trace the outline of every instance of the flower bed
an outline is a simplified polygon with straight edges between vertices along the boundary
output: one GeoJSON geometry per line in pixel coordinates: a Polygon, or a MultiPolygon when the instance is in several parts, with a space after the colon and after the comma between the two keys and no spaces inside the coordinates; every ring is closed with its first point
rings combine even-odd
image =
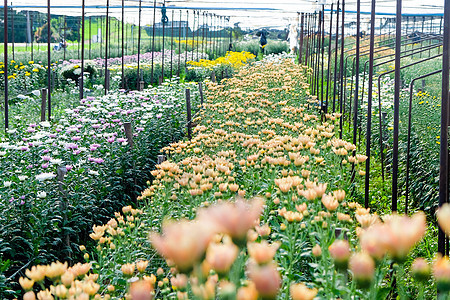
{"type": "Polygon", "coordinates": [[[218,81],[226,77],[231,77],[237,69],[255,60],[255,55],[245,51],[239,52],[235,52],[229,51],[225,56],[214,59],[216,60],[201,59],[197,61],[187,61],[188,68],[187,69],[186,80],[201,81],[205,80],[211,76],[211,73],[213,70],[218,81]]]}
{"type": "Polygon", "coordinates": [[[2,172],[2,181],[0,185],[0,214],[2,261],[10,260],[10,265],[6,273],[10,275],[28,262],[33,265],[57,259],[75,261],[82,256],[77,246],[85,241],[92,225],[107,220],[117,209],[134,201],[150,176],[160,148],[182,137],[185,133],[186,114],[185,101],[185,88],[191,88],[194,108],[199,102],[198,92],[194,84],[180,84],[172,81],[140,93],[114,94],[99,98],[89,97],[72,109],[66,109],[65,115],[56,123],[29,124],[9,131],[0,140],[0,168],[2,172]],[[133,147],[131,150],[124,129],[124,122],[130,122],[133,135],[133,147]],[[66,173],[63,179],[58,180],[58,172],[66,173]]]}

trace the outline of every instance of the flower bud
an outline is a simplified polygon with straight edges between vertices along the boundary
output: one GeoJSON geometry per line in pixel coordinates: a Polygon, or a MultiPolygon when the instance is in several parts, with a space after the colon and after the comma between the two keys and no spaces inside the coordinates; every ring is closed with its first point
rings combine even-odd
{"type": "Polygon", "coordinates": [[[333,242],[333,244],[329,246],[329,251],[331,256],[334,260],[336,268],[341,269],[345,269],[347,268],[348,260],[350,256],[350,247],[348,242],[344,240],[337,240],[333,242]]]}
{"type": "Polygon", "coordinates": [[[375,269],[375,263],[371,256],[363,252],[361,252],[351,256],[349,264],[349,268],[353,274],[354,279],[360,287],[364,288],[368,288],[373,280],[375,269]]]}
{"type": "Polygon", "coordinates": [[[449,203],[445,203],[437,210],[436,214],[438,222],[438,223],[441,228],[446,234],[448,236],[450,236],[450,205],[449,203]]]}
{"type": "Polygon", "coordinates": [[[177,275],[171,278],[171,284],[174,290],[184,291],[187,285],[188,279],[186,275],[184,274],[177,274],[177,275]]]}
{"type": "Polygon", "coordinates": [[[228,272],[231,266],[234,262],[237,256],[239,251],[237,246],[231,243],[227,244],[210,244],[207,250],[206,256],[206,260],[215,271],[220,274],[224,274],[228,272]]]}
{"type": "Polygon", "coordinates": [[[32,289],[34,284],[34,280],[31,280],[25,277],[20,277],[19,280],[19,282],[22,288],[26,291],[30,290],[32,289]]]}
{"type": "Polygon", "coordinates": [[[149,263],[147,260],[142,260],[137,262],[136,263],[136,267],[138,271],[138,272],[143,273],[147,267],[149,263]]]}
{"type": "Polygon", "coordinates": [[[447,256],[441,257],[443,256],[439,256],[436,260],[433,265],[433,274],[436,280],[437,287],[440,292],[445,292],[450,291],[450,262],[448,257],[447,256]]]}
{"type": "Polygon", "coordinates": [[[322,254],[322,250],[319,244],[316,244],[312,249],[312,253],[314,257],[320,257],[322,254]]]}
{"type": "Polygon", "coordinates": [[[149,281],[144,280],[140,280],[140,281],[133,282],[130,287],[130,291],[131,299],[136,300],[149,300],[153,299],[153,287],[149,281]]]}
{"type": "Polygon", "coordinates": [[[129,263],[122,265],[121,270],[122,271],[124,275],[131,276],[133,275],[135,268],[135,264],[133,263],[129,263]]]}
{"type": "Polygon", "coordinates": [[[23,300],[35,300],[36,298],[36,296],[34,292],[32,291],[30,291],[26,293],[23,296],[23,300]]]}
{"type": "Polygon", "coordinates": [[[246,286],[240,287],[238,290],[236,299],[239,300],[257,300],[258,298],[258,291],[257,291],[254,283],[252,282],[248,282],[250,283],[246,286]]]}
{"type": "Polygon", "coordinates": [[[248,252],[251,258],[258,264],[265,264],[271,262],[274,257],[276,253],[276,252],[280,245],[278,243],[270,244],[266,241],[265,240],[260,243],[252,243],[248,244],[248,252]]]}
{"type": "Polygon", "coordinates": [[[279,290],[281,286],[281,278],[275,263],[271,263],[263,265],[258,265],[254,262],[250,264],[248,270],[248,275],[250,279],[254,282],[256,289],[261,297],[264,299],[276,299],[279,290]]]}
{"type": "Polygon", "coordinates": [[[429,265],[427,261],[423,258],[416,258],[413,262],[411,266],[411,271],[414,278],[418,281],[422,281],[424,282],[428,280],[430,276],[431,272],[430,266],[429,265]]]}
{"type": "Polygon", "coordinates": [[[318,292],[317,289],[309,289],[305,284],[301,283],[296,283],[298,284],[292,284],[290,288],[290,294],[293,300],[312,300],[316,296],[318,292]]]}

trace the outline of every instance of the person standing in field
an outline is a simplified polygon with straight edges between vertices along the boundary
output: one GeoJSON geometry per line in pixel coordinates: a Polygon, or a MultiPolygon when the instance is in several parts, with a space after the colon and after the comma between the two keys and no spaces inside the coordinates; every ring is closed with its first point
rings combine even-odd
{"type": "Polygon", "coordinates": [[[267,37],[269,34],[269,32],[267,30],[263,29],[258,32],[257,33],[256,35],[260,37],[260,40],[261,50],[264,55],[264,49],[267,44],[267,37]]]}

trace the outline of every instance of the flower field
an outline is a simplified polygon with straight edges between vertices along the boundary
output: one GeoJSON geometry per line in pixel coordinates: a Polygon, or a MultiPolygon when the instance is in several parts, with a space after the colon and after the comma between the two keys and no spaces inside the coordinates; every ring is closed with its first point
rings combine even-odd
{"type": "MultiPolygon", "coordinates": [[[[208,83],[205,93],[205,104],[196,119],[193,139],[174,142],[160,150],[168,159],[157,165],[148,177],[148,186],[137,199],[137,206],[123,206],[112,219],[98,220],[86,241],[97,243],[94,251],[88,251],[82,241],[74,241],[86,262],[82,264],[55,263],[28,268],[19,282],[25,292],[24,299],[108,299],[112,298],[143,299],[342,299],[432,298],[436,284],[445,300],[449,287],[450,260],[439,256],[420,258],[415,248],[427,233],[427,221],[424,213],[418,211],[409,217],[395,214],[382,216],[356,203],[354,187],[363,179],[366,157],[355,150],[357,146],[338,138],[339,114],[318,114],[318,100],[309,94],[307,80],[310,70],[287,59],[272,56],[241,69],[235,76],[217,83],[208,83]]],[[[104,123],[110,124],[101,135],[91,128],[100,122],[92,122],[90,102],[85,102],[73,118],[88,119],[81,128],[68,124],[57,134],[60,142],[52,140],[57,146],[44,156],[52,158],[46,162],[38,151],[42,145],[29,145],[28,140],[39,133],[32,132],[38,125],[23,129],[26,140],[4,155],[16,155],[15,161],[36,151],[34,172],[22,170],[35,193],[46,192],[44,199],[53,191],[58,195],[58,182],[48,170],[41,170],[44,163],[53,168],[52,159],[60,159],[74,167],[67,175],[85,176],[87,181],[108,177],[105,166],[127,148],[126,139],[115,129],[125,119],[113,122],[132,108],[124,107],[104,123]],[[105,157],[96,154],[104,149],[109,155],[105,157]],[[93,171],[100,175],[84,175],[93,171]],[[91,147],[100,138],[99,146],[91,147]],[[77,130],[88,133],[83,137],[77,130]],[[26,151],[16,147],[29,147],[26,151]]],[[[20,178],[5,184],[4,191],[15,190],[13,205],[20,209],[20,178]]],[[[450,233],[448,226],[449,208],[445,205],[438,213],[438,219],[445,232],[450,233]]],[[[136,123],[155,121],[144,114],[136,123]]],[[[138,103],[139,93],[132,96],[122,96],[123,100],[131,98],[138,103]]],[[[106,107],[113,108],[117,106],[114,102],[106,107]]],[[[11,174],[16,171],[11,164],[11,174]]]]}

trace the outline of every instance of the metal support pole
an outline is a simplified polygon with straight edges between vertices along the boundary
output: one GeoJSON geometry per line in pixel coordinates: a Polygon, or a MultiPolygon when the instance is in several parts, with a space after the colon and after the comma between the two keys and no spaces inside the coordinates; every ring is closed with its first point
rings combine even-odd
{"type": "MultiPolygon", "coordinates": [[[[336,28],[335,47],[334,66],[334,70],[333,91],[333,107],[332,109],[333,113],[336,112],[336,106],[335,108],[336,102],[336,95],[338,84],[338,76],[337,78],[338,72],[338,67],[337,62],[338,58],[339,36],[339,16],[340,4],[339,0],[337,1],[336,20],[336,28]]],[[[330,42],[331,44],[331,40],[330,38],[330,42]]]]}
{"type": "Polygon", "coordinates": [[[5,115],[5,119],[4,121],[5,125],[5,129],[9,129],[9,108],[8,97],[9,99],[8,90],[8,64],[9,66],[8,57],[8,7],[7,0],[4,0],[4,71],[4,87],[5,115]]]}
{"type": "Polygon", "coordinates": [[[188,139],[191,140],[192,136],[192,127],[191,110],[190,93],[190,89],[186,89],[185,91],[186,95],[186,101],[187,119],[187,131],[188,139]]]}
{"type": "Polygon", "coordinates": [[[306,20],[307,18],[307,23],[306,32],[307,30],[306,37],[306,42],[305,59],[305,65],[308,65],[309,67],[309,58],[308,53],[309,55],[309,50],[310,32],[310,22],[311,14],[308,14],[306,20]]]}
{"type": "Polygon", "coordinates": [[[394,79],[395,77],[394,98],[394,121],[393,128],[394,126],[393,137],[393,151],[392,174],[392,210],[393,212],[397,211],[398,187],[398,146],[399,124],[399,112],[400,90],[400,78],[401,48],[402,12],[402,0],[397,0],[396,15],[396,35],[395,58],[395,72],[394,79]]]}
{"type": "Polygon", "coordinates": [[[189,12],[187,9],[186,14],[186,32],[185,39],[186,43],[185,50],[185,63],[184,68],[186,71],[187,65],[188,47],[188,41],[189,33],[188,35],[189,25],[189,12]]]}
{"type": "Polygon", "coordinates": [[[340,65],[340,81],[339,110],[340,115],[341,113],[340,122],[340,128],[339,135],[340,139],[342,139],[343,129],[343,102],[345,98],[344,97],[344,72],[347,70],[344,70],[344,61],[345,39],[345,0],[342,0],[342,4],[341,37],[341,44],[340,65]]]}
{"type": "Polygon", "coordinates": [[[300,32],[300,37],[299,48],[298,63],[301,64],[302,62],[303,43],[304,41],[304,13],[301,13],[301,22],[300,27],[301,25],[300,32]]]}
{"type": "MultiPolygon", "coordinates": [[[[164,54],[165,48],[165,20],[163,15],[161,20],[162,24],[162,62],[161,66],[162,70],[161,79],[161,83],[164,82],[164,64],[165,52],[164,54]]],[[[163,7],[165,7],[165,0],[164,0],[163,7]]]]}
{"type": "MultiPolygon", "coordinates": [[[[361,23],[360,19],[361,13],[360,15],[361,0],[357,0],[357,6],[356,41],[356,47],[355,78],[354,104],[353,121],[353,144],[356,145],[357,141],[358,116],[358,108],[359,100],[358,102],[359,90],[359,77],[360,55],[360,39],[361,31],[360,27],[361,23]]],[[[354,163],[352,166],[352,182],[355,175],[354,163]]],[[[353,151],[353,156],[357,155],[356,154],[356,150],[353,151]]]]}
{"type": "Polygon", "coordinates": [[[30,14],[30,23],[31,35],[30,33],[31,41],[31,60],[34,61],[34,39],[33,32],[34,34],[33,29],[33,14],[30,14]]]}
{"type": "Polygon", "coordinates": [[[174,34],[173,36],[174,24],[174,10],[172,10],[171,23],[171,50],[170,67],[170,77],[174,76],[173,75],[173,42],[174,40],[173,41],[174,34]]]}
{"type": "Polygon", "coordinates": [[[151,80],[150,84],[153,84],[154,80],[154,65],[155,45],[155,34],[156,8],[156,0],[154,0],[153,11],[153,24],[152,43],[152,58],[151,63],[152,61],[151,72],[151,80]]]}
{"type": "Polygon", "coordinates": [[[84,98],[84,65],[85,35],[85,0],[82,0],[82,5],[81,26],[81,31],[82,29],[81,38],[81,73],[79,79],[80,77],[80,100],[84,98]]]}
{"type": "Polygon", "coordinates": [[[123,90],[125,88],[124,71],[124,23],[125,25],[124,18],[124,10],[125,12],[124,0],[122,0],[121,15],[122,19],[121,34],[121,40],[122,38],[121,45],[121,51],[122,49],[121,56],[121,65],[122,63],[121,70],[122,74],[121,77],[121,86],[123,90]]]}
{"type": "Polygon", "coordinates": [[[47,70],[47,74],[48,78],[47,77],[48,91],[48,121],[52,120],[51,119],[51,95],[52,91],[51,86],[51,38],[51,25],[50,27],[51,19],[51,5],[50,0],[48,0],[47,3],[48,7],[47,8],[47,38],[47,66],[48,66],[47,70]]]}
{"type": "Polygon", "coordinates": [[[141,23],[142,5],[142,0],[139,0],[138,22],[138,43],[137,48],[138,46],[137,63],[137,80],[136,84],[139,89],[139,84],[142,79],[141,77],[140,68],[140,61],[141,43],[141,23]]]}
{"type": "MultiPolygon", "coordinates": [[[[441,124],[440,147],[440,164],[439,187],[439,206],[441,206],[449,201],[449,184],[448,179],[449,167],[448,165],[449,161],[448,138],[449,114],[449,85],[450,49],[450,0],[445,0],[444,13],[444,31],[443,36],[444,40],[443,45],[443,63],[442,84],[441,107],[441,124]]],[[[446,238],[444,233],[439,226],[438,239],[438,252],[444,255],[446,251],[446,238]]]]}
{"type": "Polygon", "coordinates": [[[91,55],[91,51],[92,37],[91,30],[92,20],[92,16],[90,16],[89,19],[89,57],[90,61],[92,59],[91,55]]]}
{"type": "Polygon", "coordinates": [[[14,15],[14,11],[11,7],[11,26],[12,44],[12,55],[14,61],[15,59],[15,36],[14,15]]]}
{"type": "MultiPolygon", "coordinates": [[[[205,26],[206,28],[205,21],[205,12],[203,12],[202,15],[202,48],[201,52],[204,53],[205,53],[204,47],[205,45],[205,26]]],[[[230,46],[232,43],[232,34],[230,31],[230,46]]]]}
{"type": "Polygon", "coordinates": [[[334,5],[332,2],[331,6],[330,17],[329,37],[328,43],[329,41],[328,50],[328,57],[327,76],[327,83],[326,94],[325,98],[326,102],[325,109],[325,113],[329,112],[328,111],[328,100],[329,94],[330,78],[331,58],[331,49],[332,39],[333,11],[334,5]]]}
{"type": "Polygon", "coordinates": [[[369,191],[370,169],[371,141],[371,132],[372,110],[372,96],[373,82],[374,60],[374,47],[375,39],[374,41],[375,31],[375,18],[376,0],[372,0],[371,6],[370,35],[370,48],[369,63],[368,96],[367,121],[366,149],[366,154],[367,158],[366,162],[365,187],[365,207],[368,208],[369,206],[369,191]]]}
{"type": "Polygon", "coordinates": [[[194,53],[195,37],[195,33],[196,17],[196,12],[194,9],[193,14],[193,21],[192,36],[192,40],[191,57],[191,61],[194,61],[194,53]]]}
{"type": "Polygon", "coordinates": [[[108,23],[109,15],[109,0],[107,0],[106,9],[106,30],[105,37],[106,35],[105,50],[105,82],[104,80],[105,95],[107,94],[109,87],[109,78],[107,78],[109,74],[108,69],[108,59],[109,33],[109,21],[108,23]]]}
{"type": "Polygon", "coordinates": [[[177,76],[178,77],[180,76],[181,52],[181,30],[182,16],[182,12],[180,9],[180,15],[179,28],[178,45],[178,61],[177,76]]]}

